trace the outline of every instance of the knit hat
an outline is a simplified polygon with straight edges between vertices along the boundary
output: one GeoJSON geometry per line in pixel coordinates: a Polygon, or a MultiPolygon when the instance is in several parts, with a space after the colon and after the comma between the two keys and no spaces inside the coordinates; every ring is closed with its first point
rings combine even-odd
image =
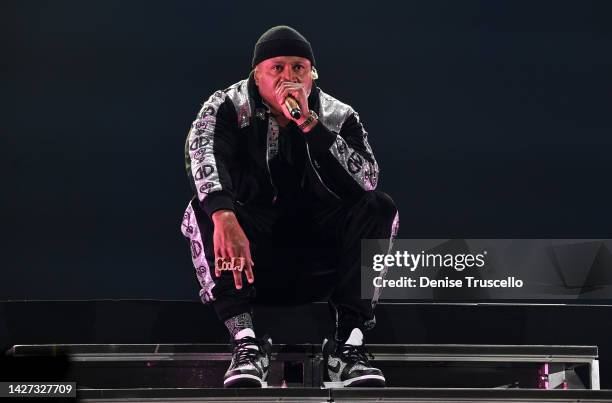
{"type": "Polygon", "coordinates": [[[296,56],[303,57],[310,60],[311,64],[315,66],[315,61],[312,49],[310,43],[298,31],[288,26],[282,25],[273,27],[262,34],[255,45],[252,63],[252,67],[264,60],[278,56],[296,56]]]}

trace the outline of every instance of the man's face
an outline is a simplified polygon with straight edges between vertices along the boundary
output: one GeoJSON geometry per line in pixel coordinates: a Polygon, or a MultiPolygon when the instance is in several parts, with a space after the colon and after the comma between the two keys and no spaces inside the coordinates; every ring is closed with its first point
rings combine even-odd
{"type": "Polygon", "coordinates": [[[312,87],[311,62],[306,58],[295,56],[280,56],[268,59],[261,62],[256,66],[255,77],[259,92],[262,97],[267,104],[278,113],[282,110],[283,106],[278,103],[276,99],[275,92],[276,86],[280,83],[284,81],[303,83],[307,94],[310,95],[312,87]]]}

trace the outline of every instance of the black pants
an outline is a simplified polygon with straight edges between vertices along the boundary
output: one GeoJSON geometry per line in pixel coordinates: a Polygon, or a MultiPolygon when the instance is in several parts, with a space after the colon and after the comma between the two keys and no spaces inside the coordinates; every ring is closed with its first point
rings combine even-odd
{"type": "Polygon", "coordinates": [[[183,222],[183,234],[189,239],[196,273],[201,287],[200,296],[205,304],[211,301],[220,320],[224,321],[229,318],[245,312],[252,312],[251,305],[253,300],[267,304],[291,305],[327,299],[336,312],[336,326],[344,328],[369,328],[374,325],[373,301],[361,299],[361,283],[360,244],[362,239],[390,239],[397,231],[398,220],[397,211],[393,201],[387,194],[377,191],[368,191],[356,200],[324,205],[319,204],[303,205],[293,203],[265,206],[236,205],[236,216],[250,243],[254,266],[255,284],[249,284],[243,273],[243,288],[236,291],[232,273],[225,270],[219,278],[214,277],[213,224],[209,217],[201,210],[195,198],[188,207],[183,222]]]}

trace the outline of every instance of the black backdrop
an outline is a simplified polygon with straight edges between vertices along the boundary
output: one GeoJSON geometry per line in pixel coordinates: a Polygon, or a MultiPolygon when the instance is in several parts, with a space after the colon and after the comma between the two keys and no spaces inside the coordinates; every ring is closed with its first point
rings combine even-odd
{"type": "Polygon", "coordinates": [[[393,196],[401,212],[400,237],[611,237],[612,227],[610,180],[612,59],[612,3],[604,1],[471,1],[338,2],[112,1],[16,1],[2,2],[2,116],[0,120],[2,160],[2,273],[0,299],[59,299],[120,298],[197,299],[197,287],[187,247],[179,231],[183,210],[191,196],[183,165],[183,143],[192,120],[207,95],[247,76],[254,42],[263,31],[276,24],[291,24],[312,42],[320,72],[319,86],[359,111],[382,169],[380,188],[393,196]]]}

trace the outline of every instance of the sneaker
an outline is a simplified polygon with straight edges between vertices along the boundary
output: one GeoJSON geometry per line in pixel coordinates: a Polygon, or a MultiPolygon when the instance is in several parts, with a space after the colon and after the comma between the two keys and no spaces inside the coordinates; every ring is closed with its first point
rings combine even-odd
{"type": "Polygon", "coordinates": [[[374,358],[373,354],[368,353],[363,342],[363,334],[360,329],[354,328],[347,340],[343,343],[337,343],[333,337],[324,340],[323,345],[323,367],[327,369],[325,379],[334,383],[333,387],[339,386],[374,387],[384,387],[386,383],[385,377],[380,369],[376,368],[370,364],[370,359],[374,358]]]}
{"type": "Polygon", "coordinates": [[[229,388],[229,387],[246,388],[250,387],[257,388],[267,385],[265,381],[267,376],[270,364],[271,346],[272,340],[267,336],[260,340],[250,336],[246,336],[232,341],[233,350],[231,363],[224,376],[224,387],[229,388]]]}

